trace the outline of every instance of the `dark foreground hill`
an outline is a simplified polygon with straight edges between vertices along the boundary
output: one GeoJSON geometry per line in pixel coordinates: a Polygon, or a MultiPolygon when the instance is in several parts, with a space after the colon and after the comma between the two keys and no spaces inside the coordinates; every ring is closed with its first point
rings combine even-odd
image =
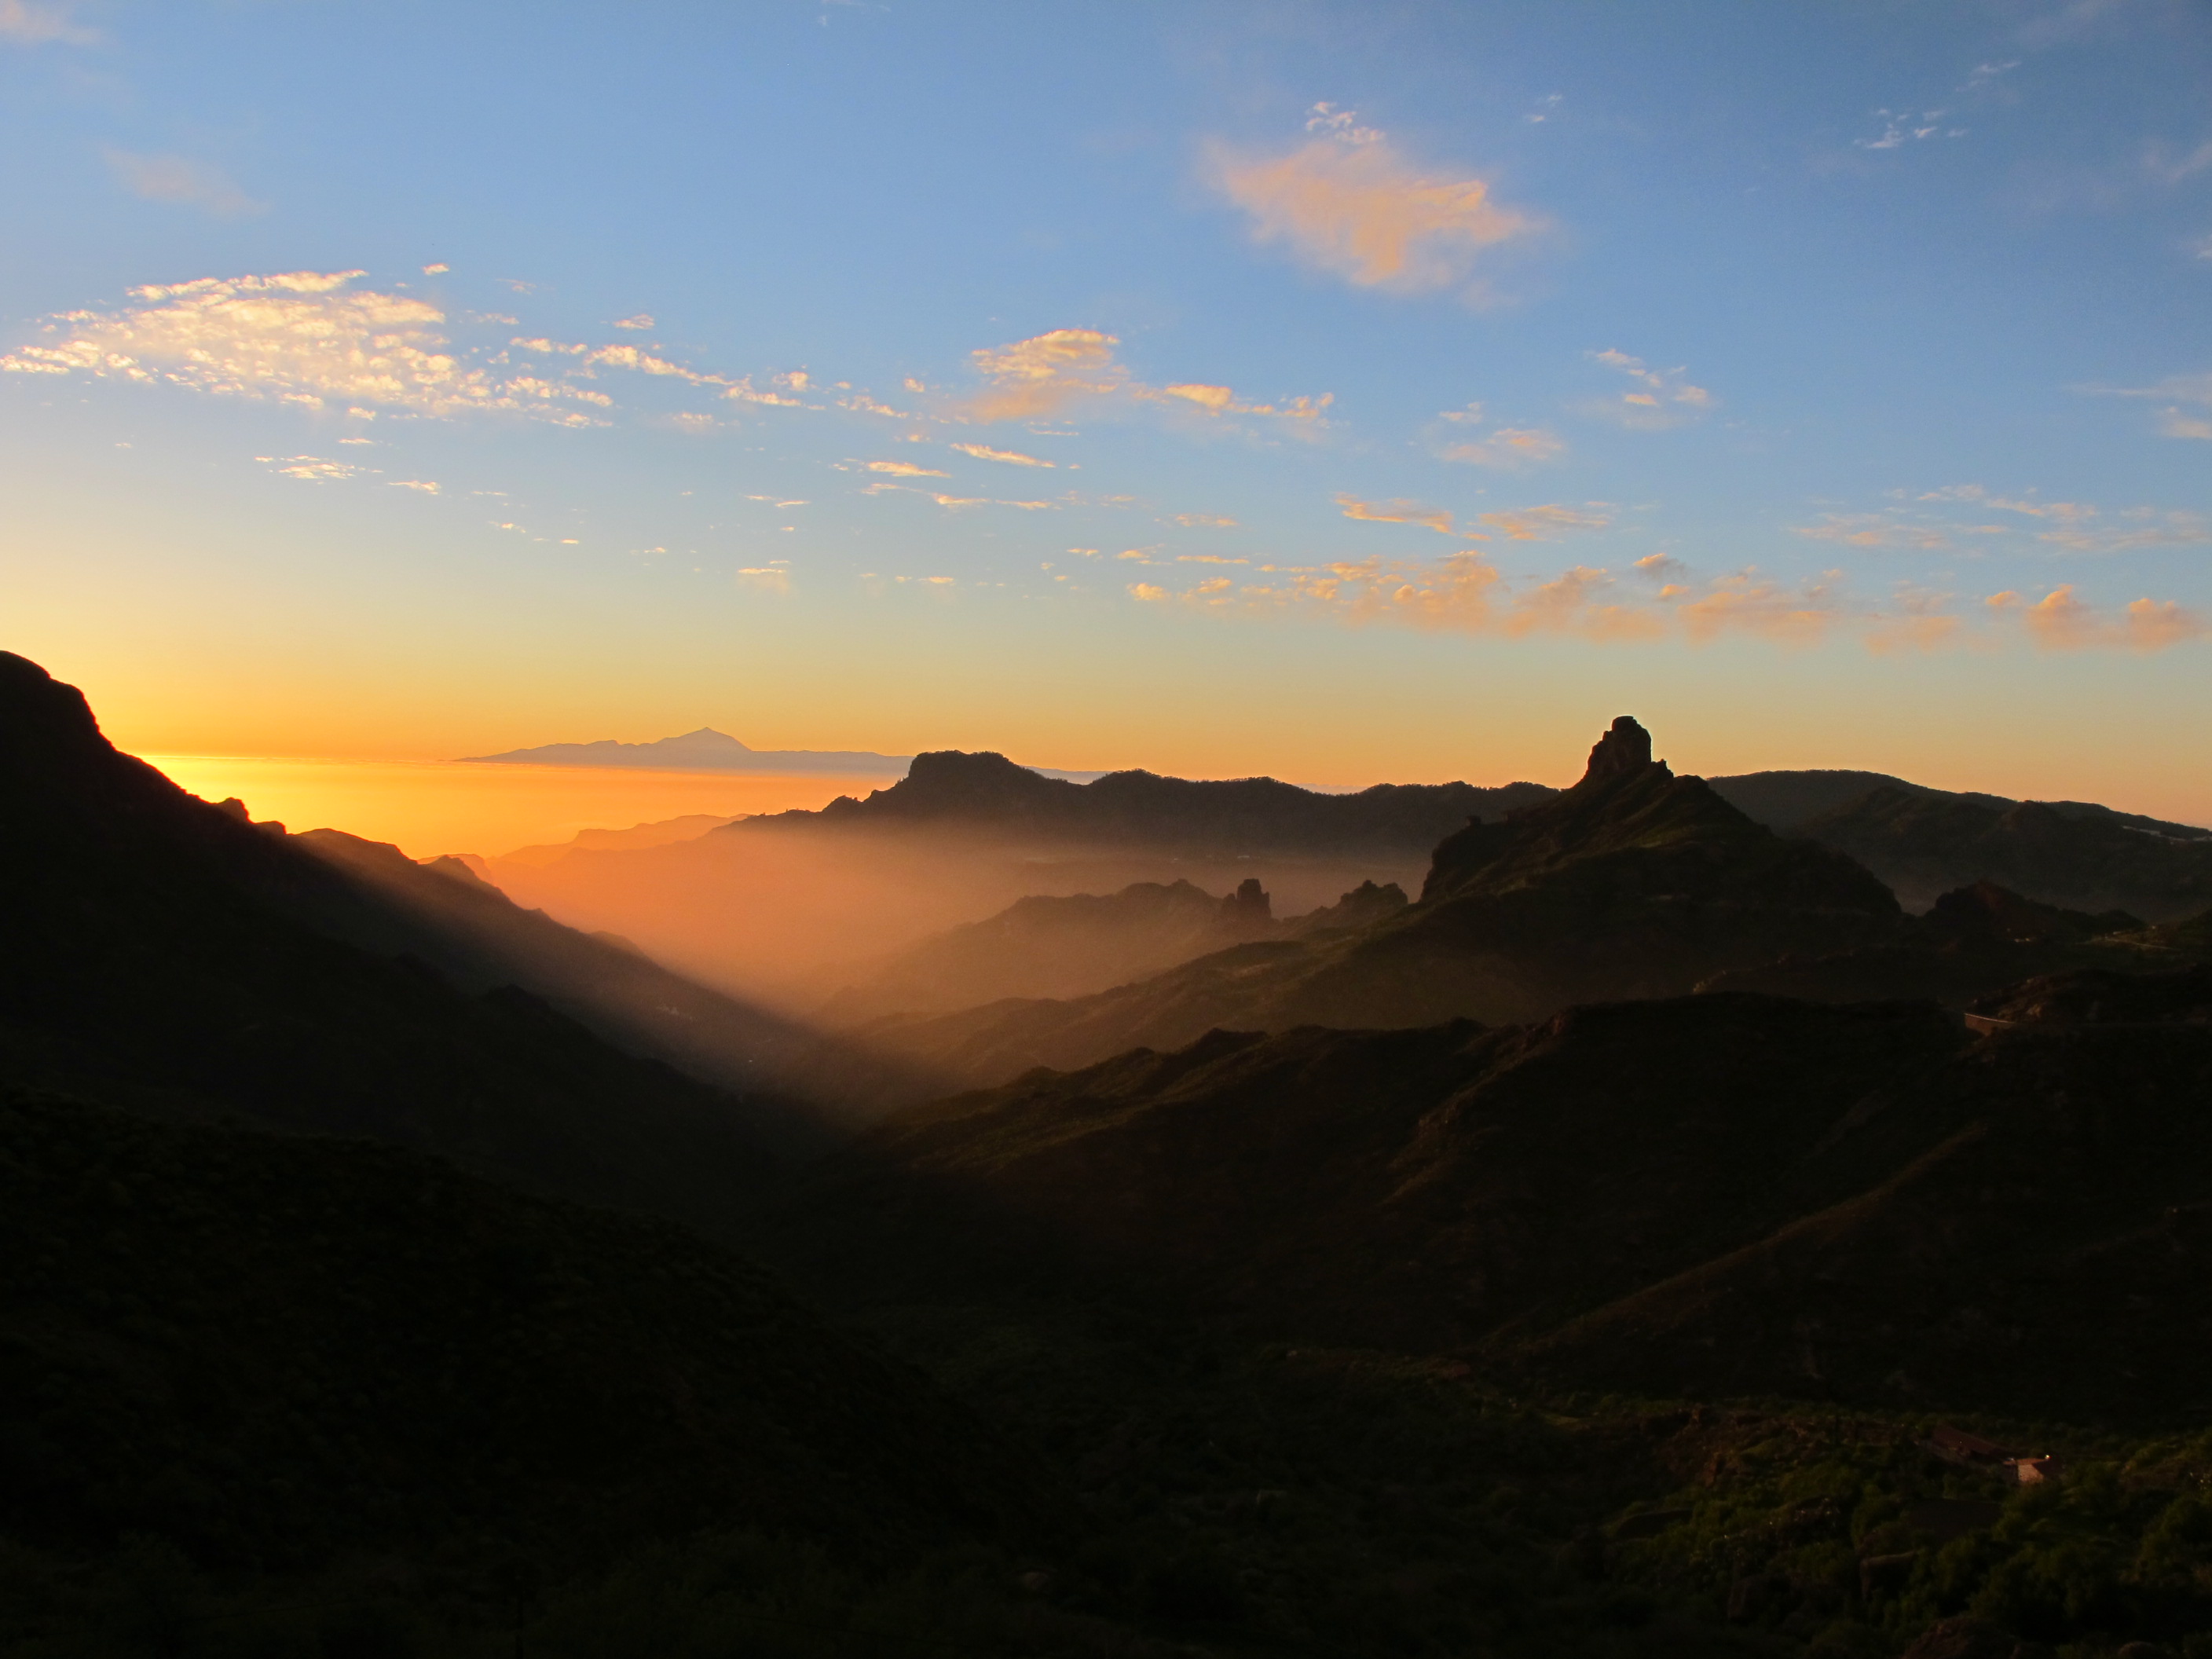
{"type": "Polygon", "coordinates": [[[941,1528],[981,1533],[1042,1514],[1027,1476],[992,1437],[915,1376],[838,1338],[750,1265],[675,1225],[527,1197],[398,1148],[149,1121],[54,1097],[15,1093],[0,1099],[0,1528],[40,1548],[102,1551],[137,1532],[160,1532],[209,1563],[309,1565],[348,1547],[422,1547],[467,1533],[599,1546],[705,1524],[767,1524],[849,1549],[904,1546],[941,1528]]]}
{"type": "Polygon", "coordinates": [[[1649,734],[1625,716],[1595,749],[1581,782],[1497,821],[1468,823],[1437,844],[1419,902],[1348,933],[1245,945],[1111,991],[1064,1001],[1011,1002],[931,1018],[882,1021],[865,1034],[891,1051],[973,1083],[997,1082],[1034,1065],[1080,1066],[1130,1048],[1177,1048],[1211,1028],[1279,1030],[1309,1023],[1342,1027],[1413,1027],[1456,1017],[1493,1022],[1538,1018],[1577,1001],[1680,994],[1717,974],[1875,945],[1899,936],[1905,921],[1888,890],[1847,858],[1810,842],[1777,836],[1741,814],[1696,778],[1680,778],[1651,755],[1649,734]]]}
{"type": "MultiPolygon", "coordinates": [[[[102,738],[82,696],[22,659],[0,653],[0,1082],[33,1085],[146,1111],[204,1119],[234,1114],[277,1129],[390,1139],[562,1194],[723,1225],[777,1169],[762,1132],[778,1103],[739,1097],[614,1047],[564,1013],[489,971],[464,987],[422,957],[485,956],[438,930],[283,837],[189,795],[102,738]]],[[[568,935],[582,953],[623,961],[619,951],[568,935]]],[[[539,933],[565,933],[534,918],[539,933]]]]}
{"type": "Polygon", "coordinates": [[[2170,1008],[2165,1021],[2001,1029],[1979,1036],[1926,1004],[1835,1007],[1726,995],[1575,1009],[1536,1026],[1212,1035],[1176,1053],[1137,1052],[1075,1073],[1042,1073],[899,1116],[823,1167],[787,1220],[817,1271],[836,1278],[864,1250],[888,1273],[955,1276],[1080,1297],[1119,1281],[1281,1337],[1463,1352],[1648,1393],[1768,1393],[2142,1423],[2212,1413],[2212,1291],[2203,1252],[2212,1246],[2212,1034],[2201,1022],[2202,972],[2178,1005],[2156,978],[2124,978],[2137,1006],[2170,1008]]]}

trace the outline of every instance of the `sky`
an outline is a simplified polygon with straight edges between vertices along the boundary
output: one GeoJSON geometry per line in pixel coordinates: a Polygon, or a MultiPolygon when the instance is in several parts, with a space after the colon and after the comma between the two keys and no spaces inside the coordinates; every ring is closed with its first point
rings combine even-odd
{"type": "Polygon", "coordinates": [[[993,3],[988,0],[427,5],[405,0],[0,0],[1,642],[84,688],[118,743],[158,753],[413,761],[715,726],[761,748],[996,749],[1036,764],[1311,781],[1571,780],[1606,721],[1634,712],[1680,771],[1832,765],[2212,822],[2212,12],[2197,0],[1977,0],[1790,4],[993,3]]]}

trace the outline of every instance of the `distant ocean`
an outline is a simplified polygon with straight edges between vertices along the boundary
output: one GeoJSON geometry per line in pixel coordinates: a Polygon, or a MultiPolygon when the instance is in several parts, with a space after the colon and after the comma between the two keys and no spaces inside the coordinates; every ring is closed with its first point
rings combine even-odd
{"type": "Polygon", "coordinates": [[[862,795],[895,782],[901,771],[855,775],[678,771],[437,761],[410,762],[149,754],[144,757],[181,787],[211,801],[237,796],[257,821],[278,820],[293,830],[327,827],[398,846],[412,858],[463,852],[495,857],[521,847],[566,842],[585,829],[619,829],[700,813],[725,816],[818,808],[841,794],[862,795]]]}

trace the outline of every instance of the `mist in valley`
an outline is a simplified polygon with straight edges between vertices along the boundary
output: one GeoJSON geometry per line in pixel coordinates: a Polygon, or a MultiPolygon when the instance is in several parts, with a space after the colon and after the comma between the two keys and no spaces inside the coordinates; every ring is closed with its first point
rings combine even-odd
{"type": "MultiPolygon", "coordinates": [[[[605,850],[580,848],[553,860],[491,858],[473,866],[514,901],[586,932],[614,933],[671,969],[790,1016],[851,1019],[858,1005],[836,999],[881,975],[900,954],[941,933],[986,921],[1027,897],[1110,896],[1135,884],[1187,884],[1216,902],[1256,879],[1278,921],[1325,908],[1366,882],[1417,893],[1426,868],[1425,856],[1206,854],[1142,845],[1076,845],[969,830],[864,832],[780,829],[751,832],[722,829],[656,847],[605,850]]],[[[971,1000],[963,986],[939,986],[922,1006],[943,1007],[1008,995],[1071,995],[1109,988],[1133,974],[1174,965],[1176,939],[1188,934],[1193,953],[1214,946],[1218,932],[1163,912],[1158,928],[1119,927],[1102,914],[1096,929],[1069,926],[1027,982],[994,975],[971,1000]]]]}

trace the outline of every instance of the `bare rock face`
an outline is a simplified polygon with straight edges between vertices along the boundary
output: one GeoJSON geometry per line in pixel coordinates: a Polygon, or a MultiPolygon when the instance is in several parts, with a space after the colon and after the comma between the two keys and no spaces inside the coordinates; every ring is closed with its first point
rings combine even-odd
{"type": "Polygon", "coordinates": [[[1247,930],[1265,926],[1271,919],[1271,897],[1256,878],[1246,878],[1234,893],[1222,900],[1222,915],[1224,921],[1247,930]]]}
{"type": "Polygon", "coordinates": [[[1583,781],[1587,783],[1640,771],[1652,764],[1652,740],[1649,732],[1632,716],[1617,717],[1590,752],[1583,781]]]}

